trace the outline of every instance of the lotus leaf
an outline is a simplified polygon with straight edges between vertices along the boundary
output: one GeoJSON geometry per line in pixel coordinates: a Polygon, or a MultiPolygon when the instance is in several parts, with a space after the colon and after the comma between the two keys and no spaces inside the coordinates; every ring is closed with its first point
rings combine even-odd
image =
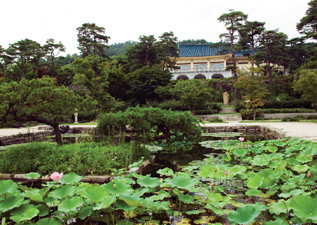
{"type": "Polygon", "coordinates": [[[82,220],[83,220],[88,217],[92,214],[92,210],[90,206],[88,206],[80,208],[79,212],[78,213],[79,218],[82,220]]]}
{"type": "Polygon", "coordinates": [[[190,177],[178,176],[174,176],[173,179],[167,178],[166,180],[165,178],[165,183],[169,184],[170,186],[175,187],[182,189],[189,190],[193,187],[199,183],[199,181],[190,177]]]}
{"type": "Polygon", "coordinates": [[[256,208],[250,205],[246,205],[248,206],[244,206],[240,207],[234,212],[229,213],[228,218],[232,224],[251,224],[254,220],[260,213],[260,211],[256,210],[256,208]]]}
{"type": "Polygon", "coordinates": [[[299,173],[301,173],[306,172],[309,168],[309,166],[305,164],[306,165],[297,165],[293,167],[293,171],[295,171],[299,173]]]}
{"type": "Polygon", "coordinates": [[[233,150],[233,154],[239,157],[241,157],[245,156],[248,152],[248,150],[243,148],[244,149],[241,149],[237,148],[233,150]]]}
{"type": "Polygon", "coordinates": [[[133,171],[129,173],[128,177],[130,178],[135,177],[135,178],[139,178],[144,177],[142,175],[138,174],[134,171],[133,171]]]}
{"type": "Polygon", "coordinates": [[[101,186],[102,187],[104,187],[106,191],[110,194],[118,195],[122,193],[132,193],[133,191],[131,185],[122,182],[118,182],[112,181],[108,183],[101,186]]]}
{"type": "Polygon", "coordinates": [[[274,179],[279,179],[281,176],[282,174],[283,176],[284,172],[283,170],[278,170],[277,172],[276,168],[273,173],[269,176],[269,178],[274,179]]]}
{"type": "Polygon", "coordinates": [[[107,196],[107,192],[105,188],[100,186],[91,186],[82,192],[81,195],[82,197],[86,198],[95,203],[100,202],[107,196]]]}
{"type": "Polygon", "coordinates": [[[137,182],[140,186],[144,187],[148,187],[152,188],[157,187],[161,184],[161,182],[159,178],[151,178],[150,175],[148,175],[138,179],[137,182]]]}
{"type": "Polygon", "coordinates": [[[219,209],[213,206],[213,204],[209,203],[208,202],[205,206],[205,208],[212,210],[215,214],[221,216],[225,214],[224,210],[223,209],[219,209]]]}
{"type": "Polygon", "coordinates": [[[293,211],[295,215],[305,222],[309,219],[313,220],[317,220],[317,204],[316,200],[311,197],[307,195],[297,195],[290,200],[289,207],[294,210],[293,211]]]}
{"type": "Polygon", "coordinates": [[[256,208],[256,210],[261,212],[262,211],[266,210],[268,207],[265,205],[258,202],[259,203],[253,204],[247,204],[245,205],[250,205],[256,208]]]}
{"type": "Polygon", "coordinates": [[[116,200],[115,206],[116,204],[116,209],[121,209],[127,212],[130,212],[136,209],[138,206],[136,206],[132,207],[128,205],[125,201],[118,199],[120,200],[116,200]]]}
{"type": "Polygon", "coordinates": [[[278,148],[275,146],[269,146],[267,150],[270,152],[274,153],[277,152],[278,148]]]}
{"type": "Polygon", "coordinates": [[[297,183],[303,180],[303,178],[307,175],[305,174],[299,174],[301,175],[290,177],[292,178],[288,178],[287,182],[290,183],[297,183]]]}
{"type": "Polygon", "coordinates": [[[279,189],[279,187],[271,187],[265,194],[268,196],[274,195],[279,189]]]}
{"type": "Polygon", "coordinates": [[[274,184],[276,181],[276,179],[269,178],[270,174],[274,173],[273,172],[273,170],[269,169],[265,169],[263,170],[259,172],[258,171],[258,175],[263,177],[264,178],[262,183],[260,187],[260,188],[267,189],[274,185],[274,184]]]}
{"type": "Polygon", "coordinates": [[[227,151],[226,153],[221,155],[223,159],[224,160],[228,162],[231,161],[232,158],[231,157],[229,153],[227,151]]]}
{"type": "Polygon", "coordinates": [[[268,157],[268,155],[264,155],[266,154],[262,155],[256,155],[253,160],[252,163],[252,165],[258,166],[262,166],[267,165],[269,164],[270,160],[268,157]]]}
{"type": "Polygon", "coordinates": [[[198,214],[206,212],[206,210],[200,209],[198,210],[196,210],[186,211],[186,214],[190,215],[194,215],[192,214],[197,215],[198,215],[198,214]]]}
{"type": "Polygon", "coordinates": [[[169,168],[165,167],[167,168],[161,169],[160,169],[156,172],[159,174],[167,176],[173,176],[174,174],[173,170],[169,168]]]}
{"type": "Polygon", "coordinates": [[[288,157],[286,160],[288,164],[289,165],[294,166],[302,164],[293,157],[288,157]]]}
{"type": "Polygon", "coordinates": [[[141,160],[140,160],[129,165],[129,168],[137,167],[141,166],[142,162],[144,161],[144,157],[141,157],[141,160]]]}
{"type": "Polygon", "coordinates": [[[24,201],[24,197],[20,195],[18,196],[12,196],[0,202],[0,210],[1,212],[5,212],[10,210],[14,208],[16,208],[22,205],[24,201]]]}
{"type": "Polygon", "coordinates": [[[76,208],[82,205],[84,201],[82,197],[78,196],[76,196],[71,198],[63,200],[58,206],[58,210],[63,212],[68,213],[69,211],[73,211],[77,209],[76,208]]]}
{"type": "MultiPolygon", "coordinates": [[[[196,166],[187,166],[182,168],[184,169],[182,170],[187,171],[192,171],[196,169],[198,169],[198,167],[196,166]]],[[[213,158],[209,158],[207,159],[211,159],[213,158]]]]}
{"type": "Polygon", "coordinates": [[[39,173],[33,172],[32,172],[25,174],[24,178],[25,177],[26,178],[35,179],[40,178],[41,175],[39,173]]]}
{"type": "Polygon", "coordinates": [[[256,196],[262,193],[260,190],[253,189],[249,189],[245,194],[248,196],[256,196]]]}
{"type": "Polygon", "coordinates": [[[278,220],[273,221],[269,221],[264,223],[264,225],[289,225],[289,223],[284,220],[280,218],[276,219],[278,220]]]}
{"type": "MultiPolygon", "coordinates": [[[[128,184],[135,184],[135,182],[132,178],[125,176],[121,177],[123,176],[116,176],[115,178],[114,176],[114,180],[116,183],[121,182],[128,184]]],[[[143,177],[142,175],[139,176],[143,177]]]]}
{"type": "Polygon", "coordinates": [[[253,147],[249,149],[252,153],[258,154],[262,152],[262,149],[260,148],[253,147]]]}
{"type": "Polygon", "coordinates": [[[96,204],[93,208],[95,210],[106,209],[110,207],[112,203],[114,203],[116,200],[116,196],[114,195],[108,195],[104,198],[103,198],[102,202],[96,204]]]}
{"type": "Polygon", "coordinates": [[[10,219],[11,219],[17,223],[21,222],[22,221],[30,220],[34,217],[39,213],[39,210],[32,205],[33,204],[30,204],[26,205],[21,205],[20,207],[16,208],[10,212],[11,216],[10,219]]]}
{"type": "Polygon", "coordinates": [[[272,214],[280,215],[281,213],[285,213],[287,212],[287,208],[286,208],[285,204],[287,205],[286,201],[284,204],[282,201],[277,201],[279,202],[273,203],[271,204],[269,208],[269,212],[272,214]]]}
{"type": "Polygon", "coordinates": [[[151,201],[147,201],[146,204],[146,206],[149,210],[153,212],[157,212],[161,210],[168,211],[169,211],[172,209],[169,207],[170,203],[169,201],[162,201],[164,202],[157,201],[155,202],[151,201]]]}
{"type": "Polygon", "coordinates": [[[163,190],[159,190],[159,194],[158,195],[154,195],[148,198],[150,200],[154,201],[159,200],[163,200],[164,198],[168,198],[172,196],[167,192],[163,190]]]}
{"type": "Polygon", "coordinates": [[[187,204],[192,204],[194,201],[194,196],[187,194],[181,194],[178,198],[179,200],[187,204]]]}
{"type": "Polygon", "coordinates": [[[61,221],[59,219],[55,218],[42,218],[44,219],[40,219],[36,224],[37,225],[60,225],[61,223],[61,221]]]}
{"type": "Polygon", "coordinates": [[[255,189],[261,186],[263,182],[264,178],[264,177],[258,174],[256,176],[252,177],[248,183],[247,182],[247,186],[250,188],[254,188],[255,189]]]}
{"type": "Polygon", "coordinates": [[[48,206],[44,204],[40,204],[35,206],[39,211],[39,216],[42,217],[47,215],[48,213],[49,215],[49,210],[50,210],[48,206]]]}
{"type": "Polygon", "coordinates": [[[13,193],[17,191],[18,189],[18,185],[14,182],[11,180],[0,180],[0,195],[6,193],[13,193]]]}
{"type": "Polygon", "coordinates": [[[49,193],[48,197],[52,197],[56,199],[63,199],[68,196],[73,196],[77,188],[75,186],[69,185],[65,185],[49,193]]]}
{"type": "Polygon", "coordinates": [[[70,184],[76,184],[80,182],[80,181],[83,177],[84,176],[80,176],[73,172],[72,172],[68,174],[67,174],[62,177],[60,181],[61,183],[70,184]]]}
{"type": "Polygon", "coordinates": [[[32,190],[26,190],[25,192],[30,199],[32,201],[38,203],[40,203],[44,201],[43,198],[43,196],[39,193],[40,191],[40,189],[34,189],[32,190]]]}
{"type": "Polygon", "coordinates": [[[305,163],[311,160],[309,158],[307,155],[300,155],[298,156],[294,159],[301,163],[305,163]]]}
{"type": "Polygon", "coordinates": [[[127,194],[120,194],[119,197],[119,199],[125,201],[130,207],[134,207],[143,205],[144,201],[144,199],[141,199],[139,196],[127,194]]]}

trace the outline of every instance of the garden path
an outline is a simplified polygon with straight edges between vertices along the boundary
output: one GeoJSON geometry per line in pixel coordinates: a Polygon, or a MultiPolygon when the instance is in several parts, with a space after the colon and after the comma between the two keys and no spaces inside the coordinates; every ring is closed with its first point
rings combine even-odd
{"type": "MultiPolygon", "coordinates": [[[[314,141],[317,141],[317,123],[307,122],[276,122],[272,123],[268,122],[260,123],[238,123],[241,121],[229,121],[226,124],[222,123],[206,123],[201,126],[228,126],[251,125],[257,125],[271,128],[280,130],[282,132],[286,133],[286,135],[294,138],[297,137],[314,141]]],[[[41,126],[35,126],[30,128],[6,128],[0,129],[0,137],[3,136],[17,135],[18,134],[32,132],[30,133],[43,131],[37,129],[41,126]]],[[[79,125],[70,125],[70,127],[96,127],[96,125],[83,125],[77,124],[79,125]]]]}

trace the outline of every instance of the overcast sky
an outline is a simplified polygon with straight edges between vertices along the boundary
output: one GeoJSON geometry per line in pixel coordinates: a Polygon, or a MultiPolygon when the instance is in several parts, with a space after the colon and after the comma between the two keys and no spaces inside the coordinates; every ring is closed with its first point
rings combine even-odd
{"type": "Polygon", "coordinates": [[[195,39],[204,39],[211,42],[219,42],[219,35],[226,32],[225,26],[216,19],[222,14],[228,13],[230,8],[248,14],[248,20],[266,22],[265,29],[270,30],[278,28],[290,38],[301,36],[296,29],[296,25],[305,14],[310,0],[239,0],[162,0],[158,1],[150,0],[58,0],[51,1],[45,0],[1,0],[0,11],[1,30],[0,45],[6,49],[10,44],[26,38],[36,41],[43,45],[47,39],[52,38],[57,42],[61,41],[66,47],[66,54],[78,53],[77,34],[76,28],[85,23],[93,23],[106,29],[106,35],[111,37],[109,44],[124,42],[130,40],[137,41],[140,35],[155,35],[156,38],[165,32],[173,31],[178,40],[195,39]]]}

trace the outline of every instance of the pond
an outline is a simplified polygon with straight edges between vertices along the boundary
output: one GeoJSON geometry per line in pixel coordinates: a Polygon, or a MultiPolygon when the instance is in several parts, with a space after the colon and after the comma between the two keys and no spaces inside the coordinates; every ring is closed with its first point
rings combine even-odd
{"type": "MultiPolygon", "coordinates": [[[[189,151],[180,151],[168,154],[160,151],[155,155],[154,163],[161,166],[155,168],[153,176],[137,174],[133,172],[124,177],[115,177],[113,181],[102,185],[79,183],[81,177],[72,173],[66,175],[61,179],[62,186],[55,182],[47,182],[43,191],[37,189],[17,188],[4,189],[11,186],[0,181],[0,193],[12,193],[10,201],[19,201],[19,194],[23,189],[28,195],[23,194],[31,203],[29,207],[42,208],[44,204],[57,225],[62,220],[70,223],[76,221],[76,224],[84,224],[90,221],[98,221],[98,224],[242,224],[264,224],[287,224],[291,222],[295,224],[316,223],[317,213],[314,209],[317,205],[316,198],[317,147],[315,143],[298,139],[280,139],[266,140],[263,136],[245,135],[234,133],[207,134],[189,151]],[[245,140],[239,139],[242,135],[245,140]]],[[[48,222],[44,210],[40,220],[44,224],[48,222]]]]}

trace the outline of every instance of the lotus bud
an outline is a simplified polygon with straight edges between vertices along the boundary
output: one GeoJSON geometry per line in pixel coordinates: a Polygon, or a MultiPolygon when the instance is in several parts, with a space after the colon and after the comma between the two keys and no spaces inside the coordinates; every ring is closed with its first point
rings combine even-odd
{"type": "Polygon", "coordinates": [[[93,176],[93,171],[91,171],[91,176],[93,176]]]}
{"type": "Polygon", "coordinates": [[[113,184],[114,189],[116,189],[116,184],[113,184]]]}
{"type": "Polygon", "coordinates": [[[308,160],[310,160],[310,154],[307,155],[308,160]]]}
{"type": "Polygon", "coordinates": [[[238,140],[241,142],[243,142],[245,139],[246,138],[240,137],[238,140]]]}
{"type": "Polygon", "coordinates": [[[212,190],[212,188],[216,185],[215,184],[213,181],[210,186],[212,190]]]}
{"type": "Polygon", "coordinates": [[[311,172],[308,172],[307,175],[308,178],[312,177],[311,176],[311,172]]]}
{"type": "Polygon", "coordinates": [[[228,176],[228,171],[225,171],[225,175],[228,176]]]}

